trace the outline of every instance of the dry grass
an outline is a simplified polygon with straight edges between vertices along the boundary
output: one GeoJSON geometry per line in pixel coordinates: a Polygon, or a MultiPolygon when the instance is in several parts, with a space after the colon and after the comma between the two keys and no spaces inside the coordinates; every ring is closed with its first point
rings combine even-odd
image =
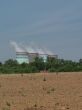
{"type": "Polygon", "coordinates": [[[23,75],[23,78],[20,74],[18,75],[0,75],[0,110],[82,110],[82,73],[62,73],[57,75],[55,74],[42,73],[38,74],[39,73],[35,74],[23,75]]]}

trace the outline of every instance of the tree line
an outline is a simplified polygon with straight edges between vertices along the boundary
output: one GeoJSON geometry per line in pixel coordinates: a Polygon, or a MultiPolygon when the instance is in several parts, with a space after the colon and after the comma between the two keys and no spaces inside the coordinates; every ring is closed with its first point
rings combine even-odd
{"type": "Polygon", "coordinates": [[[53,58],[47,58],[47,60],[45,63],[44,60],[41,58],[36,57],[34,62],[32,62],[28,64],[25,63],[19,64],[18,63],[16,60],[10,59],[4,62],[5,63],[0,62],[0,71],[1,75],[3,73],[7,74],[8,72],[8,74],[11,73],[9,74],[14,73],[34,73],[43,71],[52,72],[78,72],[82,71],[82,59],[81,59],[77,62],[70,60],[59,59],[53,58]]]}

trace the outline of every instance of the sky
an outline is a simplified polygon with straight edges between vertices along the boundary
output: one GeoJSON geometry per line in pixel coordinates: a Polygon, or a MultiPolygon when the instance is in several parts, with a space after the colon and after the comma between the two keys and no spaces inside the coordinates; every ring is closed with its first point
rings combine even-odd
{"type": "Polygon", "coordinates": [[[15,58],[15,52],[11,46],[10,43],[10,41],[14,41],[18,43],[27,45],[31,43],[37,44],[38,45],[42,47],[42,48],[45,47],[52,51],[55,55],[56,54],[61,58],[73,60],[80,60],[78,59],[82,58],[82,0],[0,0],[0,61],[4,61],[10,58],[15,58]]]}

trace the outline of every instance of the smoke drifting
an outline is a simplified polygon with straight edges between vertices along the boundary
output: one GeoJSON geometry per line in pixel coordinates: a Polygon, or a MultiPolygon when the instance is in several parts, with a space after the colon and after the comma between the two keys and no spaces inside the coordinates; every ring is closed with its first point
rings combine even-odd
{"type": "Polygon", "coordinates": [[[12,41],[10,43],[12,47],[13,47],[16,52],[25,52],[25,50],[20,47],[16,42],[12,41]]]}
{"type": "Polygon", "coordinates": [[[45,48],[43,48],[43,49],[37,46],[36,48],[36,46],[28,45],[21,45],[21,46],[17,43],[15,41],[11,41],[10,43],[12,47],[13,47],[16,52],[23,52],[34,53],[43,54],[54,55],[51,51],[45,48]]]}
{"type": "Polygon", "coordinates": [[[45,48],[45,50],[44,48],[45,54],[52,55],[54,55],[53,52],[52,52],[49,50],[45,48]]]}
{"type": "Polygon", "coordinates": [[[25,46],[25,48],[26,52],[31,53],[36,53],[36,52],[33,48],[29,46],[25,46]]]}

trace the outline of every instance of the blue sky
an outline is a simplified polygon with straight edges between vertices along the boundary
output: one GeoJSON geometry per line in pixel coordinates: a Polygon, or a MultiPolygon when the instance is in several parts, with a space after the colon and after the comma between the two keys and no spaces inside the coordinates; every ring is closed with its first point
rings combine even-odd
{"type": "Polygon", "coordinates": [[[47,47],[50,50],[56,54],[58,54],[60,58],[76,60],[82,58],[82,0],[0,0],[0,61],[3,61],[9,58],[13,58],[15,57],[15,53],[13,49],[11,47],[9,42],[11,41],[15,41],[19,43],[25,44],[25,45],[31,42],[33,42],[43,47],[47,47]]]}

